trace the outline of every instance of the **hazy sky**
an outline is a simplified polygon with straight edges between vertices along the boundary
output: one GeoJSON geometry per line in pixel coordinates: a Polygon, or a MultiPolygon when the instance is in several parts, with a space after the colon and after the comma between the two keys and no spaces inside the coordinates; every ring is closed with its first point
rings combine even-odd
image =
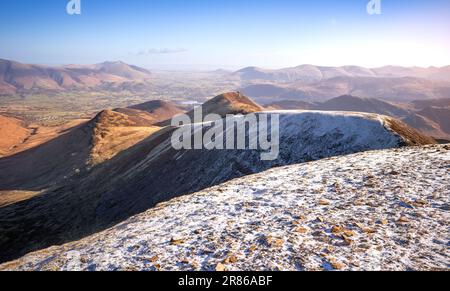
{"type": "Polygon", "coordinates": [[[450,65],[450,0],[382,0],[382,15],[368,15],[366,11],[367,0],[318,0],[312,1],[286,0],[81,0],[83,14],[73,17],[66,13],[67,0],[3,0],[0,4],[0,57],[30,63],[53,64],[80,63],[95,63],[107,60],[119,60],[151,68],[174,69],[193,69],[237,68],[252,65],[273,68],[309,64],[333,66],[340,65],[359,65],[373,67],[388,65],[421,66],[437,66],[450,65]]]}

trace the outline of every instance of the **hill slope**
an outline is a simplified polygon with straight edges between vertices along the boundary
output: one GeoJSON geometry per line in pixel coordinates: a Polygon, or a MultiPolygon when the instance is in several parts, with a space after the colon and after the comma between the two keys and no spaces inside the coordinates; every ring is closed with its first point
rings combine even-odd
{"type": "Polygon", "coordinates": [[[28,138],[31,133],[31,131],[27,128],[23,122],[17,119],[9,117],[1,116],[0,114],[0,159],[4,155],[8,154],[12,148],[21,143],[28,138]]]}
{"type": "Polygon", "coordinates": [[[450,194],[447,182],[450,178],[450,146],[416,147],[363,153],[270,170],[260,174],[243,178],[162,204],[115,227],[80,241],[30,254],[17,261],[1,265],[0,270],[292,270],[448,270],[449,261],[447,248],[449,232],[448,212],[450,194]]]}

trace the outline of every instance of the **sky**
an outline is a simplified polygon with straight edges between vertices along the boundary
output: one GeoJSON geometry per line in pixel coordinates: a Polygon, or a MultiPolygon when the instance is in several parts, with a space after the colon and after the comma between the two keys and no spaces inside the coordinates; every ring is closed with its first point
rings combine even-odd
{"type": "Polygon", "coordinates": [[[366,7],[370,0],[317,0],[313,1],[291,0],[81,0],[81,15],[69,15],[66,11],[67,0],[3,0],[0,4],[0,58],[16,60],[27,63],[55,65],[64,64],[87,64],[118,60],[152,69],[236,69],[248,66],[271,68],[290,67],[305,64],[328,66],[353,65],[376,67],[388,65],[411,66],[450,66],[450,0],[381,0],[381,15],[368,15],[366,7]]]}

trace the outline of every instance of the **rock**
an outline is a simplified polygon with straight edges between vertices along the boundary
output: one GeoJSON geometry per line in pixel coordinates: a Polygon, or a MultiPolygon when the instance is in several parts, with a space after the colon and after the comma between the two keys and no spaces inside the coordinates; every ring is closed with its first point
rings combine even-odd
{"type": "Polygon", "coordinates": [[[351,230],[347,229],[344,229],[343,231],[344,235],[348,237],[352,237],[355,236],[355,232],[351,230]]]}
{"type": "Polygon", "coordinates": [[[342,239],[343,239],[345,244],[348,246],[352,245],[353,244],[353,240],[351,239],[347,236],[346,235],[342,235],[342,239]]]}
{"type": "Polygon", "coordinates": [[[153,263],[157,261],[158,261],[159,257],[156,255],[157,256],[153,256],[153,257],[148,260],[153,263]]]}
{"type": "Polygon", "coordinates": [[[367,234],[372,234],[376,233],[376,230],[372,228],[366,227],[367,228],[363,228],[362,231],[367,234]]]}
{"type": "Polygon", "coordinates": [[[341,270],[345,268],[345,265],[337,261],[336,259],[332,258],[328,260],[330,261],[329,262],[333,269],[337,270],[341,270]]]}
{"type": "Polygon", "coordinates": [[[304,234],[308,232],[308,229],[307,229],[303,227],[299,227],[297,228],[296,228],[295,232],[299,233],[304,234]]]}
{"type": "Polygon", "coordinates": [[[284,244],[284,240],[282,239],[276,239],[272,241],[271,245],[275,246],[276,247],[282,247],[284,244]]]}
{"type": "Polygon", "coordinates": [[[184,243],[185,241],[183,239],[179,238],[172,238],[170,242],[171,245],[180,245],[184,243]]]}
{"type": "Polygon", "coordinates": [[[320,200],[319,201],[319,205],[326,206],[330,205],[331,204],[328,200],[322,199],[320,200]]]}
{"type": "Polygon", "coordinates": [[[215,271],[218,272],[225,272],[226,270],[225,264],[224,266],[222,263],[218,263],[215,268],[215,271]]]}
{"type": "Polygon", "coordinates": [[[251,245],[249,248],[249,252],[253,252],[257,250],[257,246],[255,245],[251,245]]]}
{"type": "Polygon", "coordinates": [[[378,222],[383,225],[388,225],[389,221],[386,219],[382,219],[378,222]]]}
{"type": "Polygon", "coordinates": [[[238,260],[237,256],[232,254],[233,255],[229,255],[224,261],[225,264],[230,264],[230,263],[232,264],[237,262],[238,260]]]}
{"type": "Polygon", "coordinates": [[[397,220],[397,224],[401,224],[401,225],[410,223],[410,220],[406,217],[402,216],[404,217],[402,217],[397,220]]]}
{"type": "Polygon", "coordinates": [[[340,234],[341,232],[342,234],[343,228],[338,226],[333,226],[331,230],[332,233],[336,235],[340,234]]]}
{"type": "Polygon", "coordinates": [[[416,205],[420,207],[421,206],[427,205],[428,204],[426,200],[420,199],[416,199],[415,204],[416,205]]]}

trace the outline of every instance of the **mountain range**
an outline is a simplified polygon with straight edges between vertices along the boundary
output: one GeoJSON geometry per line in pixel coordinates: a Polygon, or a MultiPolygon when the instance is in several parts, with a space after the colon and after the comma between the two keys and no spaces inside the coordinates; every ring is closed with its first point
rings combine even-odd
{"type": "Polygon", "coordinates": [[[341,95],[351,95],[369,98],[377,98],[389,101],[402,102],[447,98],[450,96],[450,66],[438,68],[402,67],[389,66],[378,68],[367,68],[355,66],[329,67],[306,65],[290,68],[271,70],[254,67],[245,68],[235,72],[215,71],[198,74],[178,75],[177,80],[172,80],[170,73],[149,72],[148,70],[121,62],[108,62],[92,65],[66,65],[55,67],[25,64],[8,60],[0,60],[0,95],[31,94],[35,93],[44,94],[74,92],[103,92],[147,94],[151,92],[160,96],[168,94],[173,97],[180,97],[177,92],[181,90],[185,98],[191,97],[202,98],[209,95],[205,91],[213,92],[238,89],[259,103],[265,104],[287,99],[314,102],[322,102],[341,95]],[[196,96],[191,96],[193,92],[197,92],[196,96]]]}
{"type": "MultiPolygon", "coordinates": [[[[368,113],[309,111],[268,111],[280,115],[280,157],[273,161],[260,161],[261,150],[175,150],[171,145],[171,135],[178,128],[162,125],[160,121],[179,111],[174,105],[155,102],[156,106],[149,103],[129,108],[103,111],[93,119],[65,131],[55,138],[33,148],[0,159],[0,194],[8,199],[0,207],[0,237],[1,261],[11,260],[32,251],[78,239],[107,228],[170,199],[185,195],[240,177],[257,173],[275,167],[306,162],[363,151],[435,143],[435,141],[391,117],[368,113]],[[157,116],[152,116],[151,112],[159,112],[157,116]],[[162,113],[168,108],[167,114],[162,113]]],[[[231,113],[265,113],[264,109],[240,93],[233,92],[217,96],[204,104],[205,112],[223,115],[226,108],[231,113]]]]}
{"type": "Polygon", "coordinates": [[[253,81],[239,89],[244,93],[253,98],[258,102],[264,104],[286,99],[313,102],[321,102],[326,101],[336,96],[347,95],[353,95],[368,98],[376,98],[396,102],[409,102],[417,100],[426,100],[448,98],[450,95],[450,82],[438,82],[426,79],[411,77],[397,77],[393,78],[379,77],[334,77],[336,78],[326,79],[319,81],[306,83],[302,82],[287,83],[271,82],[272,83],[253,81]]]}
{"type": "Polygon", "coordinates": [[[394,103],[373,98],[363,98],[349,95],[345,95],[322,102],[316,102],[314,103],[302,101],[288,100],[281,100],[267,105],[268,108],[278,109],[299,110],[343,111],[364,112],[381,114],[397,118],[403,121],[412,127],[426,134],[436,138],[450,140],[450,99],[439,99],[415,101],[408,103],[394,103]]]}
{"type": "Polygon", "coordinates": [[[388,66],[377,68],[367,68],[356,66],[328,67],[309,65],[302,65],[297,67],[278,69],[266,69],[255,67],[250,67],[244,68],[232,74],[246,81],[252,81],[256,80],[284,82],[290,83],[299,81],[306,82],[313,82],[342,77],[377,78],[402,78],[406,77],[426,79],[434,81],[450,81],[450,66],[442,67],[431,67],[427,68],[413,67],[408,67],[388,66]]]}
{"type": "Polygon", "coordinates": [[[109,89],[116,86],[127,86],[138,85],[149,80],[152,76],[150,72],[142,68],[120,62],[106,62],[94,65],[69,65],[56,67],[52,67],[40,65],[30,65],[8,60],[0,60],[0,95],[7,95],[21,93],[58,92],[70,90],[109,89]]]}

